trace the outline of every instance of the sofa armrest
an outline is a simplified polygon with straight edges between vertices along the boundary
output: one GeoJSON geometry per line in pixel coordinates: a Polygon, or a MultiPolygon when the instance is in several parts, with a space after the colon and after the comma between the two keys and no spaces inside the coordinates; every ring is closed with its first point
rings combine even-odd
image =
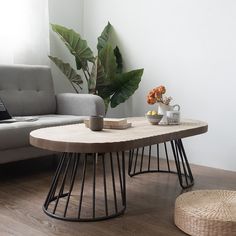
{"type": "Polygon", "coordinates": [[[86,94],[63,93],[62,93],[56,95],[57,107],[57,114],[68,115],[88,116],[95,115],[105,115],[105,106],[102,98],[96,95],[86,94]]]}

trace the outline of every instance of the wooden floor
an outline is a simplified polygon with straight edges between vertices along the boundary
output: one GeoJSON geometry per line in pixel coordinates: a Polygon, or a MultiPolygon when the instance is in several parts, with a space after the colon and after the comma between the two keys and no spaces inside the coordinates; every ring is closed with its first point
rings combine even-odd
{"type": "MultiPolygon", "coordinates": [[[[156,235],[160,236],[185,235],[173,224],[173,217],[174,203],[176,198],[182,191],[178,183],[177,176],[169,174],[156,174],[156,173],[141,175],[131,178],[127,176],[127,209],[124,215],[120,217],[106,221],[91,223],[72,223],[53,219],[44,214],[42,210],[42,205],[46,196],[55,167],[51,163],[51,159],[42,159],[25,162],[9,164],[0,166],[0,236],[7,236],[11,235],[18,236],[53,236],[58,235],[105,236],[111,236],[156,235]]],[[[195,179],[195,186],[191,189],[223,189],[236,190],[236,173],[216,169],[197,166],[192,166],[195,179]]]]}

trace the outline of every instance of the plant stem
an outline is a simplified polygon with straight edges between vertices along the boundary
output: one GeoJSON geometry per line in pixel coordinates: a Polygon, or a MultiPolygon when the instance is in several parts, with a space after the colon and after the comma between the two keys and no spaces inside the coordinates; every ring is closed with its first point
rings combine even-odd
{"type": "Polygon", "coordinates": [[[90,74],[88,66],[87,66],[86,70],[88,74],[89,78],[91,74],[90,74]]]}
{"type": "MultiPolygon", "coordinates": [[[[72,87],[73,87],[77,94],[78,93],[79,93],[78,89],[76,88],[73,82],[71,82],[72,87]]],[[[83,88],[78,85],[81,89],[83,88]]]]}
{"type": "Polygon", "coordinates": [[[89,73],[86,69],[82,68],[82,70],[84,74],[86,80],[88,83],[88,78],[86,73],[85,73],[86,71],[89,75],[89,73]]]}

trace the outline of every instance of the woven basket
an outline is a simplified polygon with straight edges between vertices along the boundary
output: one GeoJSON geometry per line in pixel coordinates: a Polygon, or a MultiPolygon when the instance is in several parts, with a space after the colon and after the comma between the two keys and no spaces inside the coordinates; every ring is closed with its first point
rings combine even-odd
{"type": "Polygon", "coordinates": [[[175,206],[175,213],[174,218],[176,226],[186,233],[193,236],[236,236],[236,191],[220,190],[199,190],[185,193],[181,195],[176,199],[175,206]]]}

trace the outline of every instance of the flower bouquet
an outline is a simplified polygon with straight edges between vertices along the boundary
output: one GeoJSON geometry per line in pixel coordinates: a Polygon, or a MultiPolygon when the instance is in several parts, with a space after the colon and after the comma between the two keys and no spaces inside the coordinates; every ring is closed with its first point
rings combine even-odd
{"type": "Polygon", "coordinates": [[[168,97],[163,95],[166,93],[166,88],[162,85],[160,86],[159,86],[151,90],[148,94],[147,99],[147,103],[152,105],[156,103],[162,103],[166,105],[169,105],[172,99],[172,97],[168,97]]]}
{"type": "Polygon", "coordinates": [[[172,97],[169,97],[164,95],[166,92],[166,88],[162,85],[157,87],[156,87],[150,91],[149,92],[147,96],[147,103],[151,105],[155,104],[156,102],[158,105],[158,112],[154,111],[150,111],[146,114],[149,115],[155,113],[159,115],[163,115],[163,117],[160,122],[160,124],[167,124],[166,112],[172,110],[173,110],[173,106],[170,105],[171,100],[172,102],[172,97]]]}

